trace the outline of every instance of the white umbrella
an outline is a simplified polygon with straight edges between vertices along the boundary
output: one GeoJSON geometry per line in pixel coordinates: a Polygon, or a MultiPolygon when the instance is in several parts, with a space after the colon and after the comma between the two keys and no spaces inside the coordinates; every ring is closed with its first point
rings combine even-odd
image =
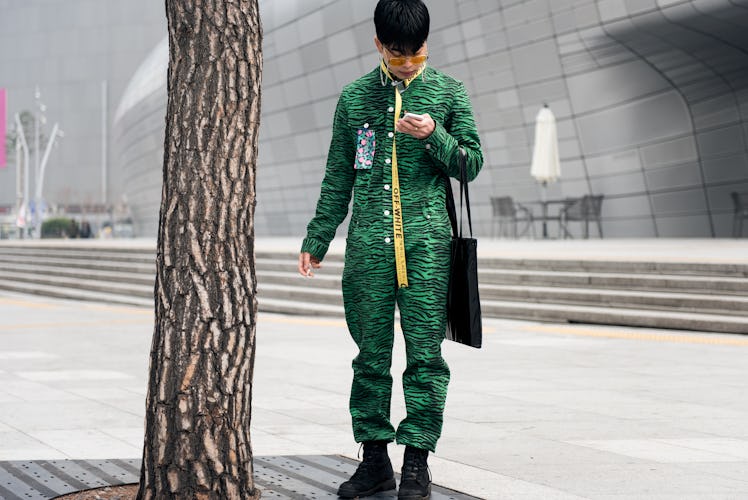
{"type": "Polygon", "coordinates": [[[550,109],[546,105],[539,112],[536,117],[535,138],[534,149],[531,168],[531,174],[536,180],[542,184],[542,200],[545,201],[546,197],[546,189],[547,183],[551,183],[557,180],[561,176],[560,163],[558,149],[557,130],[555,117],[550,109]]]}
{"type": "Polygon", "coordinates": [[[541,203],[543,214],[543,237],[547,238],[547,231],[548,209],[546,189],[549,182],[554,182],[561,176],[556,123],[555,117],[546,104],[536,116],[535,141],[531,170],[531,174],[541,185],[541,203]]]}

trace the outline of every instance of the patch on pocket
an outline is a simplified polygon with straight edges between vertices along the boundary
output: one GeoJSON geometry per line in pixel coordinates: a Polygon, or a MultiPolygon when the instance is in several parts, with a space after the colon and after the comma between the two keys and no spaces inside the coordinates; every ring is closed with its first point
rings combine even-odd
{"type": "Polygon", "coordinates": [[[374,131],[367,127],[365,128],[358,129],[356,143],[356,155],[354,165],[354,169],[371,169],[373,164],[376,146],[376,135],[374,131]]]}

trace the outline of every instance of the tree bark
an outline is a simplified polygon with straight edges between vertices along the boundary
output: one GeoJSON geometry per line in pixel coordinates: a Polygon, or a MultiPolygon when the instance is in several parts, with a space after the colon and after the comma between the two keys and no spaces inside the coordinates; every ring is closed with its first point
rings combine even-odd
{"type": "Polygon", "coordinates": [[[145,438],[138,499],[248,499],[260,497],[254,485],[250,436],[251,394],[254,359],[256,312],[254,254],[255,175],[260,114],[260,87],[262,67],[261,30],[257,0],[166,0],[169,40],[168,97],[155,290],[155,325],[150,359],[145,438]]]}

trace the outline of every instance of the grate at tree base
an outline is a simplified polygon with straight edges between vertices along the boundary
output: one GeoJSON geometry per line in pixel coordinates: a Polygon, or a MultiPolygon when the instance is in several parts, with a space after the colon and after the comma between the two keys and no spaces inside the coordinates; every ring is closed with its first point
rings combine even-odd
{"type": "MultiPolygon", "coordinates": [[[[58,460],[12,461],[0,462],[0,499],[12,500],[50,499],[63,494],[92,488],[139,482],[140,459],[111,459],[107,460],[58,460]]],[[[261,489],[263,499],[318,499],[337,498],[336,492],[339,484],[347,480],[357,467],[358,462],[341,456],[308,455],[304,456],[274,456],[254,457],[254,477],[256,485],[261,489]]],[[[431,498],[435,500],[467,500],[477,498],[433,485],[431,498]]],[[[397,498],[395,490],[371,496],[378,499],[397,498]]]]}

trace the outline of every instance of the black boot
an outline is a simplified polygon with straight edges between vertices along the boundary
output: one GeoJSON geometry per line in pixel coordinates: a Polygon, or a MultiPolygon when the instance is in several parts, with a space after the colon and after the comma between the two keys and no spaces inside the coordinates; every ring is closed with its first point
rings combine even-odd
{"type": "Polygon", "coordinates": [[[428,450],[424,450],[408,446],[406,446],[401,476],[401,480],[398,495],[398,500],[426,500],[430,498],[431,486],[431,482],[430,475],[427,464],[428,450]]]}
{"type": "Polygon", "coordinates": [[[396,485],[393,469],[387,451],[387,441],[372,441],[363,443],[364,457],[362,462],[349,480],[341,484],[338,491],[339,498],[352,498],[369,496],[381,491],[385,491],[395,489],[396,485]]]}

